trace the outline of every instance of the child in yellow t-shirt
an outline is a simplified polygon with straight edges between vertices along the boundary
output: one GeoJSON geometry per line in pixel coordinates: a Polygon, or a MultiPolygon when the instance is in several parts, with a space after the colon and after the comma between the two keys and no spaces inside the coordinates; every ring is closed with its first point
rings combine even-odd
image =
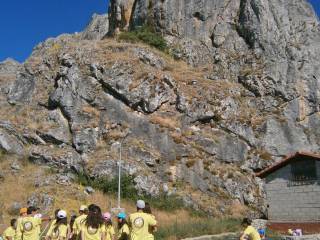
{"type": "Polygon", "coordinates": [[[111,218],[111,214],[108,212],[107,212],[103,214],[103,218],[105,223],[106,231],[106,236],[105,240],[115,240],[115,232],[114,228],[112,224],[111,218]]]}
{"type": "Polygon", "coordinates": [[[106,230],[101,211],[100,207],[94,204],[91,204],[88,208],[89,212],[87,217],[83,222],[81,225],[81,240],[104,240],[105,238],[106,230]]]}
{"type": "Polygon", "coordinates": [[[123,213],[119,213],[117,217],[118,217],[118,229],[117,240],[128,240],[130,235],[130,232],[128,224],[126,220],[126,214],[122,212],[123,213]]]}
{"type": "Polygon", "coordinates": [[[15,240],[16,236],[16,224],[17,220],[16,219],[12,219],[10,222],[10,227],[7,228],[3,233],[3,239],[6,240],[15,240]]]}
{"type": "Polygon", "coordinates": [[[67,219],[67,215],[66,211],[62,210],[59,210],[56,216],[56,218],[55,222],[49,230],[46,237],[52,240],[64,240],[68,239],[68,230],[67,219]]]}
{"type": "Polygon", "coordinates": [[[245,228],[244,232],[241,235],[240,240],[248,240],[246,239],[253,240],[261,240],[260,236],[257,230],[252,226],[251,227],[252,221],[252,220],[248,218],[244,218],[242,222],[242,226],[246,227],[245,228]]]}
{"type": "Polygon", "coordinates": [[[137,207],[137,212],[133,213],[129,215],[129,221],[128,221],[131,228],[130,237],[131,240],[152,239],[152,236],[150,236],[149,229],[152,227],[156,227],[157,223],[156,219],[150,214],[143,212],[145,207],[145,202],[142,200],[138,200],[136,205],[137,207]]]}

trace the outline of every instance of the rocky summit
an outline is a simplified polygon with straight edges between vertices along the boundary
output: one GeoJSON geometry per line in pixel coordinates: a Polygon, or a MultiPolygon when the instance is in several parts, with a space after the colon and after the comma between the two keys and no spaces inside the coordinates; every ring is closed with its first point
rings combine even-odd
{"type": "Polygon", "coordinates": [[[139,194],[155,196],[166,195],[176,195],[181,197],[186,206],[205,211],[214,216],[233,215],[237,205],[261,215],[265,213],[266,207],[262,181],[254,176],[256,172],[287,155],[297,151],[320,152],[320,116],[319,112],[320,94],[320,29],[319,22],[310,4],[304,0],[111,0],[108,15],[94,15],[88,27],[81,33],[65,35],[49,39],[35,47],[31,56],[22,64],[10,59],[0,63],[0,148],[5,155],[24,157],[35,164],[48,166],[58,171],[61,181],[68,182],[74,175],[86,173],[91,179],[105,177],[112,178],[117,176],[117,163],[119,156],[119,147],[122,142],[123,171],[132,178],[139,194]],[[122,34],[138,31],[146,26],[152,29],[166,41],[167,47],[165,53],[140,42],[132,43],[121,39],[122,34]]]}

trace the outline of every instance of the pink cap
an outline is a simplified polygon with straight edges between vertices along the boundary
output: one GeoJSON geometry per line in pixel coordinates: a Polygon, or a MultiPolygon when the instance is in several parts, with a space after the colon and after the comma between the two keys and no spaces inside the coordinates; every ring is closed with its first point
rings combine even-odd
{"type": "Polygon", "coordinates": [[[106,212],[103,214],[103,218],[106,220],[110,220],[111,218],[111,214],[108,212],[106,212]]]}

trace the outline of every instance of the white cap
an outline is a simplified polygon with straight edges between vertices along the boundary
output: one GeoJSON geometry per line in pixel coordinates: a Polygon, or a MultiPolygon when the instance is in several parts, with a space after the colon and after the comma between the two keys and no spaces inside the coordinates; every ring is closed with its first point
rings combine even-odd
{"type": "Polygon", "coordinates": [[[138,200],[136,204],[137,208],[142,209],[146,208],[145,207],[145,202],[142,200],[138,200]]]}
{"type": "Polygon", "coordinates": [[[85,205],[81,205],[79,210],[82,211],[84,211],[88,209],[89,208],[85,205]]]}
{"type": "Polygon", "coordinates": [[[42,218],[42,214],[38,213],[39,214],[35,214],[34,217],[37,218],[42,218]]]}
{"type": "Polygon", "coordinates": [[[59,212],[58,210],[57,217],[60,219],[68,217],[67,216],[67,215],[66,211],[62,210],[60,210],[59,212]]]}

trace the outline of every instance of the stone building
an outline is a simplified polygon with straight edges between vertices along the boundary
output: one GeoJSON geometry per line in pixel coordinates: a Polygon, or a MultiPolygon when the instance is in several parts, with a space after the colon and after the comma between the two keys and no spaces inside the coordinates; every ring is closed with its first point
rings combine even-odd
{"type": "Polygon", "coordinates": [[[302,152],[298,152],[285,158],[281,161],[276,163],[257,174],[258,177],[265,179],[265,183],[268,206],[268,219],[272,222],[319,222],[320,220],[320,155],[302,152]]]}

